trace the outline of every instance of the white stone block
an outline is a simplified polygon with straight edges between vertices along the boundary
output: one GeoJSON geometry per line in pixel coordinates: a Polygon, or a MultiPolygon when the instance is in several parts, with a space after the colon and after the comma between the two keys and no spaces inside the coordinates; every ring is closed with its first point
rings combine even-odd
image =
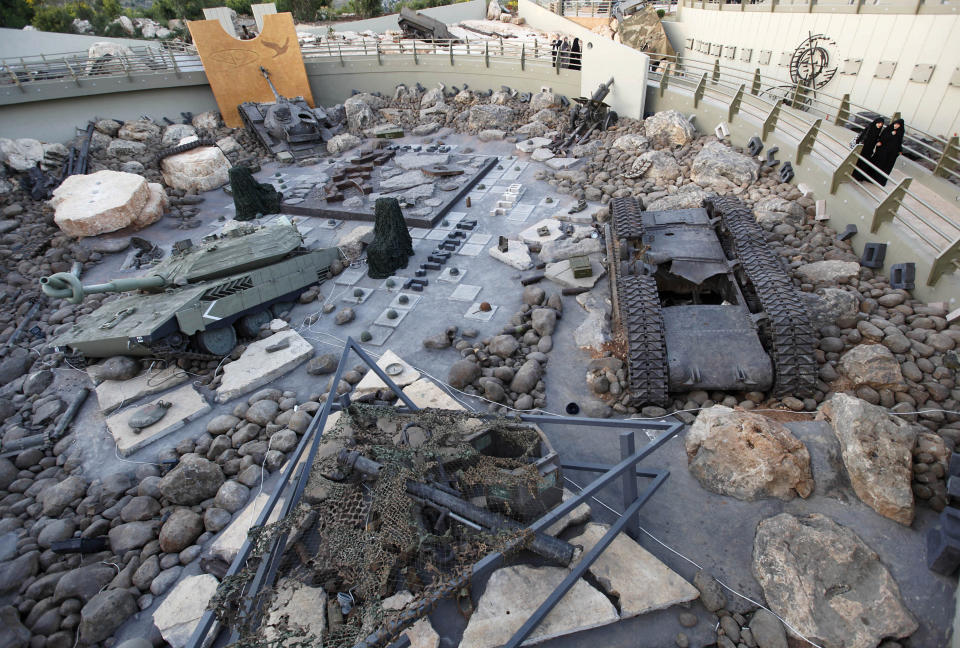
{"type": "Polygon", "coordinates": [[[172,589],[154,613],[153,622],[166,642],[174,648],[185,648],[206,609],[208,603],[218,587],[218,581],[213,575],[201,574],[183,579],[172,589]]]}
{"type": "Polygon", "coordinates": [[[142,408],[162,400],[171,404],[164,417],[152,425],[141,429],[137,434],[129,425],[129,420],[142,407],[131,407],[111,416],[106,419],[106,425],[116,443],[118,453],[122,456],[127,456],[144,446],[166,436],[184,426],[186,422],[194,420],[210,411],[211,407],[191,385],[187,385],[164,396],[145,403],[142,408]]]}
{"type": "Polygon", "coordinates": [[[221,383],[217,390],[217,401],[222,403],[254,390],[289,372],[312,357],[314,352],[313,346],[293,330],[287,330],[250,344],[238,360],[224,365],[221,383]],[[288,347],[268,353],[266,349],[286,339],[290,340],[288,347]]]}

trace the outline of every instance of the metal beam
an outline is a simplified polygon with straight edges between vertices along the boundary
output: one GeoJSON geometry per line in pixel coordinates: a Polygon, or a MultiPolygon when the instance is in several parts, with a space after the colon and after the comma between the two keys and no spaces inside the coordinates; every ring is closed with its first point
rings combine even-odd
{"type": "Polygon", "coordinates": [[[769,134],[775,130],[777,121],[778,121],[783,100],[777,100],[770,112],[764,120],[762,127],[761,139],[765,140],[769,134]]]}
{"type": "Polygon", "coordinates": [[[882,223],[893,221],[899,209],[907,190],[912,182],[912,178],[905,176],[897,186],[892,189],[888,195],[883,198],[879,203],[873,214],[870,230],[871,233],[876,233],[882,223]]]}
{"type": "Polygon", "coordinates": [[[832,175],[830,193],[835,194],[841,183],[846,181],[853,170],[863,148],[863,144],[858,144],[835,169],[832,175]]]}
{"type": "Polygon", "coordinates": [[[822,120],[816,119],[801,139],[797,146],[796,157],[796,165],[801,164],[803,157],[812,151],[813,147],[818,136],[822,120]]]}
{"type": "Polygon", "coordinates": [[[728,121],[732,121],[735,116],[739,113],[745,89],[745,85],[741,84],[730,104],[728,108],[728,121]]]}

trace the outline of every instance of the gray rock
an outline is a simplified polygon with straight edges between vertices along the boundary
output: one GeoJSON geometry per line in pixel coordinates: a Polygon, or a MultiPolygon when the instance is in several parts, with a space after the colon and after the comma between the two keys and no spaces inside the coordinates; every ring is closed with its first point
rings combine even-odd
{"type": "Polygon", "coordinates": [[[694,160],[691,167],[691,179],[697,184],[704,187],[713,187],[720,189],[749,184],[757,179],[760,164],[756,159],[738,153],[731,148],[719,142],[711,142],[702,148],[694,160]]]}
{"type": "Polygon", "coordinates": [[[353,309],[354,308],[346,307],[339,311],[335,317],[335,323],[338,325],[344,325],[351,322],[355,319],[355,313],[353,309]]]}
{"type": "Polygon", "coordinates": [[[49,517],[57,517],[75,500],[83,496],[86,490],[86,483],[80,476],[72,475],[63,481],[45,488],[37,498],[42,504],[42,514],[49,517]]]}
{"type": "Polygon", "coordinates": [[[204,531],[204,525],[202,517],[188,508],[178,508],[169,517],[160,530],[159,539],[161,550],[168,553],[178,553],[192,544],[204,531]]]}
{"type": "Polygon", "coordinates": [[[35,551],[30,551],[13,560],[2,563],[0,563],[0,594],[19,590],[25,580],[31,577],[37,572],[38,566],[39,552],[35,551]]]}
{"type": "Polygon", "coordinates": [[[0,386],[3,386],[11,382],[24,375],[34,363],[35,357],[28,354],[19,355],[14,355],[0,363],[0,386]]]}
{"type": "Polygon", "coordinates": [[[313,415],[303,409],[299,409],[292,414],[287,422],[287,427],[300,435],[304,434],[308,428],[313,418],[313,415]]]}
{"type": "Polygon", "coordinates": [[[140,369],[139,363],[135,360],[126,356],[113,356],[102,363],[98,368],[97,375],[102,380],[115,380],[119,381],[131,379],[139,373],[140,369]]]}
{"type": "Polygon", "coordinates": [[[537,306],[543,303],[545,298],[545,290],[539,286],[531,285],[524,288],[522,295],[522,303],[533,306],[537,306]]]}
{"type": "Polygon", "coordinates": [[[516,373],[510,385],[511,391],[521,394],[527,393],[533,390],[540,378],[541,372],[540,364],[534,360],[527,360],[516,373]]]}
{"type": "Polygon", "coordinates": [[[19,471],[13,463],[8,458],[0,458],[0,490],[6,490],[8,486],[18,478],[19,471]]]}
{"type": "Polygon", "coordinates": [[[714,612],[725,607],[728,602],[719,583],[708,573],[700,569],[695,575],[693,584],[700,593],[700,599],[706,609],[711,612],[714,612]]]}
{"type": "Polygon", "coordinates": [[[242,508],[246,503],[249,496],[249,487],[232,480],[228,480],[219,489],[214,499],[214,506],[227,511],[230,513],[234,513],[242,508]]]}
{"type": "Polygon", "coordinates": [[[335,372],[339,360],[338,356],[331,354],[322,354],[311,359],[306,366],[307,373],[314,375],[321,375],[335,372]]]}
{"type": "Polygon", "coordinates": [[[697,186],[693,184],[684,185],[682,189],[675,194],[662,197],[652,201],[647,205],[647,209],[652,211],[661,210],[683,209],[700,207],[705,199],[715,194],[696,188],[697,186]],[[686,190],[687,186],[691,189],[686,190]]]}
{"type": "Polygon", "coordinates": [[[156,596],[161,596],[169,590],[179,578],[183,570],[182,565],[176,565],[160,572],[150,585],[150,593],[156,596]]]}
{"type": "Polygon", "coordinates": [[[122,524],[110,529],[108,534],[112,551],[121,556],[131,549],[141,548],[156,537],[156,530],[159,525],[159,521],[141,521],[122,524]]]}
{"type": "Polygon", "coordinates": [[[129,617],[138,612],[138,607],[134,598],[127,590],[115,589],[99,593],[86,604],[81,611],[80,636],[81,641],[86,644],[97,643],[113,635],[116,629],[129,617]]]}
{"type": "Polygon", "coordinates": [[[8,605],[0,608],[0,646],[7,648],[27,648],[30,644],[31,633],[20,621],[17,609],[12,606],[8,605]]]}
{"type": "Polygon", "coordinates": [[[904,391],[906,387],[900,366],[893,354],[887,347],[877,344],[859,344],[844,354],[840,359],[838,366],[839,373],[847,378],[853,387],[868,386],[874,389],[890,389],[894,391],[904,391]]]}
{"type": "Polygon", "coordinates": [[[149,520],[154,518],[159,514],[161,507],[158,501],[152,497],[148,496],[136,496],[129,501],[120,511],[120,517],[125,522],[131,522],[149,520]]]}
{"type": "Polygon", "coordinates": [[[153,580],[160,572],[160,563],[158,555],[154,555],[145,560],[134,573],[131,580],[132,584],[142,591],[149,591],[150,584],[153,580]]]}
{"type": "Polygon", "coordinates": [[[488,352],[505,359],[510,358],[519,347],[519,343],[512,335],[499,335],[492,338],[490,342],[487,346],[488,352]]]}
{"type": "Polygon", "coordinates": [[[289,429],[284,429],[271,436],[269,445],[271,449],[275,449],[285,453],[291,451],[297,446],[298,442],[297,433],[289,429]]]}
{"type": "Polygon", "coordinates": [[[764,224],[788,223],[796,225],[802,224],[806,219],[806,212],[804,208],[794,201],[785,199],[779,196],[767,196],[757,201],[754,205],[754,212],[757,222],[764,224]]]}
{"type": "Polygon", "coordinates": [[[553,334],[556,325],[557,315],[553,309],[549,308],[534,309],[531,315],[531,323],[534,330],[541,336],[548,336],[553,334]]]}
{"type": "Polygon", "coordinates": [[[272,400],[263,399],[255,402],[248,409],[244,417],[247,421],[263,427],[272,422],[279,411],[279,407],[278,403],[272,400]]]}
{"type": "Polygon", "coordinates": [[[818,290],[816,294],[806,293],[801,293],[809,305],[810,314],[815,328],[819,329],[829,326],[837,325],[843,328],[853,324],[859,311],[859,298],[855,293],[836,288],[829,287],[818,290]]]}
{"type": "Polygon", "coordinates": [[[53,372],[47,369],[30,374],[23,383],[22,391],[26,396],[38,395],[47,389],[52,383],[54,379],[53,372]]]}
{"type": "Polygon", "coordinates": [[[117,574],[116,570],[111,566],[100,563],[95,563],[90,565],[78,568],[64,574],[58,581],[54,589],[53,600],[58,602],[70,599],[79,599],[84,602],[91,600],[101,589],[112,581],[117,574]]]}
{"type": "Polygon", "coordinates": [[[177,466],[161,480],[159,487],[164,496],[174,504],[191,506],[199,503],[216,495],[217,491],[224,481],[224,476],[220,466],[198,455],[192,453],[183,456],[177,466]]]}
{"type": "Polygon", "coordinates": [[[753,552],[753,574],[762,587],[769,608],[804,636],[817,638],[820,645],[853,648],[872,648],[888,637],[904,638],[917,630],[918,624],[901,600],[899,588],[875,552],[853,531],[820,514],[798,517],[784,513],[761,521],[757,526],[753,552]]]}
{"type": "Polygon", "coordinates": [[[71,538],[76,530],[76,526],[71,520],[65,519],[58,519],[50,522],[42,529],[37,537],[37,544],[44,549],[49,549],[53,543],[63,541],[71,538]]]}
{"type": "Polygon", "coordinates": [[[470,109],[468,119],[468,127],[472,129],[479,129],[483,130],[496,129],[501,129],[506,130],[512,126],[515,114],[513,109],[505,106],[491,105],[482,105],[478,106],[474,106],[470,109]]]}
{"type": "Polygon", "coordinates": [[[601,248],[600,239],[587,238],[577,241],[570,239],[560,239],[543,243],[539,255],[540,261],[546,263],[551,263],[578,256],[583,256],[600,252],[601,248]]]}
{"type": "Polygon", "coordinates": [[[761,608],[756,611],[750,621],[749,628],[758,648],[788,648],[786,633],[785,629],[780,621],[775,615],[768,611],[761,608]]]}
{"type": "Polygon", "coordinates": [[[208,422],[205,430],[210,434],[215,436],[227,433],[240,422],[239,418],[229,414],[222,414],[215,417],[208,422]]]}
{"type": "Polygon", "coordinates": [[[659,112],[644,120],[644,129],[646,136],[655,148],[666,148],[689,144],[696,136],[696,130],[683,114],[675,110],[668,110],[659,112]]]}
{"type": "Polygon", "coordinates": [[[447,383],[457,389],[462,389],[480,377],[481,369],[479,365],[469,360],[459,360],[452,365],[449,372],[447,383]]]}
{"type": "MultiPolygon", "coordinates": [[[[231,519],[231,514],[226,510],[214,507],[210,507],[204,513],[203,519],[205,530],[212,533],[217,533],[228,525],[231,519]]],[[[259,472],[259,467],[252,466],[249,468],[256,468],[259,472]]]]}

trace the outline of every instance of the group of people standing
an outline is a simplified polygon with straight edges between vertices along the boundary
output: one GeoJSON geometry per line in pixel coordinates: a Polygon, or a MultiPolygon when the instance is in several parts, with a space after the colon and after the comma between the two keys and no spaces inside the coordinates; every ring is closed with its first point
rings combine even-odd
{"type": "Polygon", "coordinates": [[[862,144],[863,148],[852,177],[859,181],[870,180],[882,186],[886,185],[887,179],[893,168],[897,158],[902,151],[905,132],[905,127],[903,119],[896,119],[888,126],[884,127],[884,119],[878,116],[860,132],[856,139],[854,144],[862,144]],[[865,160],[870,162],[873,166],[868,165],[865,160]]]}
{"type": "Polygon", "coordinates": [[[581,45],[579,38],[574,38],[572,44],[567,37],[557,37],[551,44],[553,63],[557,67],[559,59],[559,67],[568,69],[577,70],[581,70],[581,58],[582,54],[581,45]]]}

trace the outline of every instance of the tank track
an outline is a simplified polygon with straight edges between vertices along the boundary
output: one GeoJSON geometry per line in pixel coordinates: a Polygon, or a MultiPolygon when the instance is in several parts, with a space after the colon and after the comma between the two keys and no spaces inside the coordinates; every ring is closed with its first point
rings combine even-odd
{"type": "Polygon", "coordinates": [[[763,327],[774,364],[775,373],[774,396],[808,397],[815,390],[818,373],[814,352],[818,338],[808,314],[807,307],[781,264],[779,256],[769,248],[763,230],[756,222],[749,207],[737,198],[722,197],[709,200],[707,206],[712,215],[720,215],[730,244],[753,291],[768,319],[763,327]]]}
{"type": "Polygon", "coordinates": [[[165,149],[156,154],[156,158],[158,162],[168,157],[204,146],[214,146],[215,142],[209,138],[200,138],[190,142],[165,149]]]}
{"type": "Polygon", "coordinates": [[[150,346],[151,356],[169,362],[175,362],[182,359],[192,361],[218,361],[223,360],[221,356],[205,353],[190,351],[163,345],[150,346]]]}
{"type": "Polygon", "coordinates": [[[665,405],[669,404],[667,358],[664,328],[659,296],[655,279],[645,274],[617,278],[621,321],[627,344],[628,385],[634,404],[646,404],[665,405]]]}
{"type": "Polygon", "coordinates": [[[619,271],[621,259],[620,239],[641,239],[643,235],[641,216],[644,204],[635,198],[615,198],[611,203],[611,215],[615,240],[613,247],[615,256],[614,265],[618,270],[616,279],[622,332],[627,345],[627,363],[628,389],[635,404],[667,405],[669,401],[668,386],[668,374],[665,335],[659,296],[655,279],[645,275],[621,275],[619,271]]]}

